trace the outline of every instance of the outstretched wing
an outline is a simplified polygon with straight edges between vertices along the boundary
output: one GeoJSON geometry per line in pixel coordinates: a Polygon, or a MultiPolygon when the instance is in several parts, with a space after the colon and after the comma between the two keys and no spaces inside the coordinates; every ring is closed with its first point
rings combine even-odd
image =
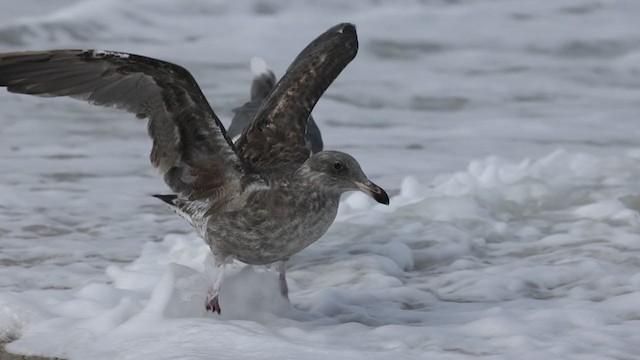
{"type": "Polygon", "coordinates": [[[244,132],[236,144],[242,158],[257,169],[262,170],[277,167],[303,163],[311,155],[305,139],[308,118],[314,106],[328,87],[357,53],[358,45],[355,25],[343,23],[332,27],[309,44],[298,56],[290,66],[285,74],[262,104],[252,123],[244,132]]]}
{"type": "Polygon", "coordinates": [[[96,105],[119,108],[135,114],[139,118],[149,118],[148,131],[153,143],[150,159],[152,164],[160,170],[169,186],[184,198],[204,198],[239,189],[251,175],[228,138],[221,123],[211,108],[191,74],[180,66],[154,59],[126,53],[94,50],[57,50],[48,51],[21,52],[0,54],[0,86],[6,86],[10,92],[52,97],[67,96],[84,100],[96,105]]]}
{"type": "MultiPolygon", "coordinates": [[[[233,109],[234,115],[230,124],[227,130],[228,136],[234,141],[238,140],[246,128],[248,128],[255,116],[259,110],[261,105],[276,85],[276,78],[274,73],[261,58],[255,57],[251,59],[251,70],[254,74],[254,78],[251,86],[251,96],[250,100],[240,107],[233,109]]],[[[314,120],[312,115],[310,115],[307,123],[306,136],[306,143],[312,154],[322,151],[323,147],[323,142],[320,130],[314,120]]]]}

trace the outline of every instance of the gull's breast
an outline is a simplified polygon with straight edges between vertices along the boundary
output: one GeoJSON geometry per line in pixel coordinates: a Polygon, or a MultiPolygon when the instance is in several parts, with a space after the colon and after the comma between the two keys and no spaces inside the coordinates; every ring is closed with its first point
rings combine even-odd
{"type": "Polygon", "coordinates": [[[241,211],[226,214],[209,221],[207,239],[214,253],[218,252],[223,257],[232,257],[238,260],[249,264],[258,265],[270,264],[287,258],[300,251],[319,239],[328,229],[335,218],[338,206],[337,200],[315,196],[291,197],[284,201],[257,201],[248,204],[246,208],[241,211]]]}

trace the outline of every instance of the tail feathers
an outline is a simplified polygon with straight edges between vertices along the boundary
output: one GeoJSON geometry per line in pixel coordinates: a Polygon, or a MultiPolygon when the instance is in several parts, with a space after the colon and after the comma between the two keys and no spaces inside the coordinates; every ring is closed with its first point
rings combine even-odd
{"type": "Polygon", "coordinates": [[[192,201],[184,199],[180,199],[177,195],[151,195],[166,203],[173,211],[186,220],[200,233],[202,233],[206,224],[205,216],[211,205],[208,201],[192,201]]]}
{"type": "Polygon", "coordinates": [[[262,100],[267,97],[276,84],[276,78],[273,72],[262,58],[255,57],[251,59],[251,70],[255,77],[252,83],[251,90],[251,100],[258,99],[262,100]]]}
{"type": "Polygon", "coordinates": [[[161,195],[155,194],[151,196],[158,198],[167,204],[171,206],[176,206],[175,202],[173,201],[177,199],[177,195],[161,195]]]}

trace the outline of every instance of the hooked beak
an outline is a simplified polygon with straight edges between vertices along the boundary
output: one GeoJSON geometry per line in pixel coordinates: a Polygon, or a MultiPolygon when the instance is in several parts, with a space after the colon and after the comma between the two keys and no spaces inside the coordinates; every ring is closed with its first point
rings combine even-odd
{"type": "Polygon", "coordinates": [[[373,198],[377,202],[382,204],[389,205],[389,198],[386,192],[382,188],[370,181],[365,184],[358,182],[354,182],[357,187],[363,192],[367,194],[373,198]]]}

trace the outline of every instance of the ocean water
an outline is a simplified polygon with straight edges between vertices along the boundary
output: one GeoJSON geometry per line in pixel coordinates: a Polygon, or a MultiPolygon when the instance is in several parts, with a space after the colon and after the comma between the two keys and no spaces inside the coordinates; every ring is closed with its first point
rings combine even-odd
{"type": "Polygon", "coordinates": [[[208,250],[185,223],[149,195],[168,191],[148,162],[149,144],[144,123],[118,111],[97,108],[69,99],[46,99],[0,93],[0,340],[17,340],[6,347],[12,352],[78,359],[422,359],[636,359],[640,353],[640,201],[640,30],[640,2],[634,0],[318,1],[101,0],[0,1],[0,51],[66,48],[95,48],[133,52],[181,64],[193,73],[218,115],[228,124],[234,108],[248,99],[250,81],[249,58],[262,56],[279,76],[307,42],[337,22],[349,21],[358,25],[360,52],[313,110],[328,149],[344,150],[357,158],[370,178],[393,194],[389,208],[377,205],[358,192],[344,196],[336,222],[323,238],[291,259],[289,274],[291,305],[277,295],[277,277],[273,270],[240,266],[222,291],[222,316],[205,313],[203,303],[210,271],[208,250]]]}

